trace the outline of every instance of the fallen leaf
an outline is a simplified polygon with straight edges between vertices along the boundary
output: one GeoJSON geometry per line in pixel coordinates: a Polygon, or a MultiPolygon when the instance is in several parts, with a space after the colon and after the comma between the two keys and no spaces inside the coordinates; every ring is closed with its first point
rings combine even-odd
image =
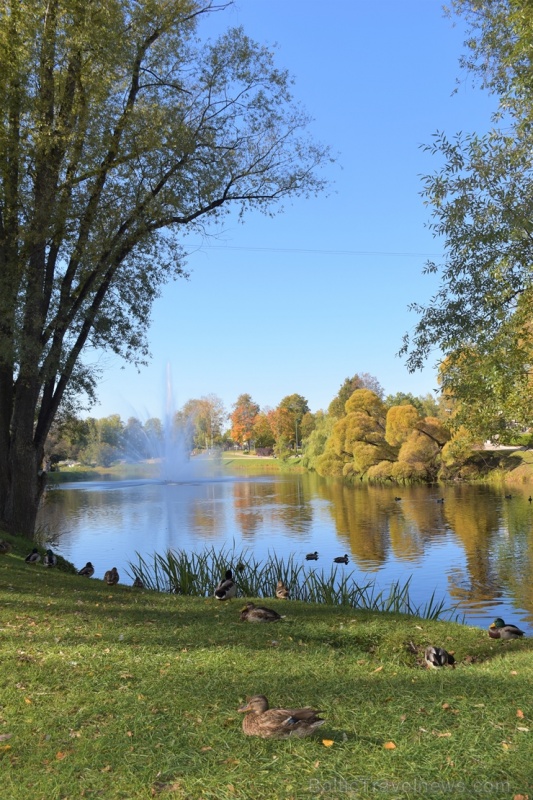
{"type": "Polygon", "coordinates": [[[393,741],[389,741],[385,743],[384,742],[383,748],[389,750],[391,750],[396,749],[396,745],[393,741]]]}
{"type": "Polygon", "coordinates": [[[101,773],[106,773],[111,772],[112,768],[111,765],[107,765],[99,771],[103,772],[101,773]]]}
{"type": "Polygon", "coordinates": [[[327,739],[323,739],[322,742],[325,747],[332,747],[334,744],[334,740],[327,739]]]}
{"type": "Polygon", "coordinates": [[[11,750],[11,745],[4,745],[0,747],[0,752],[4,752],[9,750],[10,748],[11,750]]]}
{"type": "Polygon", "coordinates": [[[524,713],[522,710],[518,709],[516,713],[516,716],[521,719],[525,718],[524,717],[524,713]]]}
{"type": "Polygon", "coordinates": [[[516,675],[519,673],[515,670],[511,670],[510,673],[512,675],[516,675]]]}
{"type": "Polygon", "coordinates": [[[513,800],[529,800],[529,795],[517,794],[513,796],[513,800]]]}
{"type": "Polygon", "coordinates": [[[32,704],[32,700],[29,697],[25,697],[24,700],[25,703],[28,704],[32,704]]]}
{"type": "Polygon", "coordinates": [[[319,767],[321,762],[318,760],[314,762],[313,766],[316,770],[319,767]]]}
{"type": "Polygon", "coordinates": [[[439,738],[447,738],[452,736],[451,732],[443,732],[433,731],[434,734],[439,738]]]}
{"type": "Polygon", "coordinates": [[[1,734],[0,737],[0,741],[5,741],[12,737],[13,734],[9,733],[5,733],[7,734],[1,734]]]}
{"type": "Polygon", "coordinates": [[[67,756],[67,752],[58,751],[56,754],[56,758],[57,760],[61,760],[65,758],[67,756]]]}
{"type": "Polygon", "coordinates": [[[530,729],[526,727],[522,726],[517,726],[517,730],[523,732],[529,732],[530,729]]]}
{"type": "Polygon", "coordinates": [[[204,746],[201,748],[201,752],[205,752],[210,751],[213,749],[211,746],[204,746]]]}
{"type": "Polygon", "coordinates": [[[448,703],[443,703],[441,707],[443,708],[441,709],[447,710],[451,708],[450,704],[448,703]]]}
{"type": "Polygon", "coordinates": [[[383,670],[383,666],[380,666],[373,670],[371,674],[377,673],[383,670]]]}

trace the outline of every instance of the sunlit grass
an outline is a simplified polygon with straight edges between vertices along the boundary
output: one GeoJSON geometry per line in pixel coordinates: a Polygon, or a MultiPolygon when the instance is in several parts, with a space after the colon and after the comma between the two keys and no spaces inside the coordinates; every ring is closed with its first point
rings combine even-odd
{"type": "Polygon", "coordinates": [[[269,600],[285,619],[272,625],[249,625],[239,622],[240,603],[115,586],[23,562],[28,543],[15,541],[12,554],[0,556],[0,745],[1,797],[10,800],[76,800],[83,798],[114,800],[252,800],[299,800],[316,797],[340,800],[352,797],[407,800],[428,795],[433,799],[476,797],[500,800],[531,794],[533,645],[531,641],[492,642],[484,630],[454,623],[321,603],[269,600]],[[273,705],[312,705],[323,710],[327,723],[310,739],[278,742],[243,736],[238,708],[247,695],[264,692],[273,705]],[[424,646],[431,643],[454,651],[457,669],[425,670],[420,661],[424,646]]]}

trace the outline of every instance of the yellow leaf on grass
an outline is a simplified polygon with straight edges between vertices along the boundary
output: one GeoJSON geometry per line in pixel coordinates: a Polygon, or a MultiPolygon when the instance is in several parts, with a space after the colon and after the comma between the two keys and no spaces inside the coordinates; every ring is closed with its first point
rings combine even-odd
{"type": "Polygon", "coordinates": [[[524,718],[524,712],[520,709],[518,709],[516,713],[516,716],[521,719],[524,718]]]}
{"type": "Polygon", "coordinates": [[[65,758],[67,756],[67,752],[58,751],[56,754],[56,758],[57,760],[61,760],[65,758]]]}
{"type": "Polygon", "coordinates": [[[7,744],[9,745],[4,745],[0,746],[0,752],[5,752],[11,749],[11,745],[7,744]]]}
{"type": "Polygon", "coordinates": [[[385,743],[384,742],[383,748],[386,749],[391,750],[396,749],[396,745],[393,741],[389,741],[385,743]]]}
{"type": "Polygon", "coordinates": [[[323,739],[322,742],[325,747],[329,747],[333,746],[335,740],[323,739]]]}
{"type": "Polygon", "coordinates": [[[29,697],[25,697],[24,700],[25,703],[28,704],[32,704],[32,700],[29,697]]]}
{"type": "Polygon", "coordinates": [[[383,666],[380,666],[373,670],[371,674],[377,673],[383,670],[383,666]]]}

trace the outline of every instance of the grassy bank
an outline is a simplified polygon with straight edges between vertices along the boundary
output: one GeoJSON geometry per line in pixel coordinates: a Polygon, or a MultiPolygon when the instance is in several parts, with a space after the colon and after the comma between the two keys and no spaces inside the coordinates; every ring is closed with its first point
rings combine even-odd
{"type": "Polygon", "coordinates": [[[97,798],[133,800],[156,797],[260,800],[319,797],[336,798],[491,797],[531,796],[533,646],[531,641],[492,642],[483,630],[460,625],[290,601],[268,601],[286,617],[276,625],[247,625],[239,622],[240,599],[225,602],[135,590],[122,584],[111,588],[98,581],[23,563],[24,544],[0,558],[0,686],[0,763],[3,799],[97,798]],[[291,741],[269,741],[243,736],[238,706],[253,693],[265,693],[273,705],[316,705],[328,721],[314,738],[291,741]],[[411,641],[420,648],[432,642],[455,652],[458,668],[427,672],[406,645],[411,641]]]}

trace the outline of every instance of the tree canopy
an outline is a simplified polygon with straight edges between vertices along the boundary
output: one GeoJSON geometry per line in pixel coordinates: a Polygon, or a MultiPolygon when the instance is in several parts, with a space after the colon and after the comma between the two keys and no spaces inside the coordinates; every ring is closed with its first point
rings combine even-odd
{"type": "Polygon", "coordinates": [[[429,304],[411,306],[420,315],[413,336],[405,335],[403,349],[410,371],[419,368],[437,347],[440,351],[442,388],[447,396],[456,399],[454,424],[472,426],[477,419],[476,433],[489,436],[511,424],[531,422],[531,368],[533,353],[533,331],[531,325],[533,309],[533,139],[531,94],[533,83],[533,8],[515,0],[453,0],[452,10],[464,16],[470,28],[462,65],[481,81],[481,85],[500,99],[494,129],[485,135],[437,133],[427,149],[443,165],[424,179],[423,196],[432,213],[430,227],[445,246],[444,263],[430,262],[425,271],[440,275],[440,286],[429,304]]]}
{"type": "Polygon", "coordinates": [[[251,40],[241,28],[231,29],[215,40],[202,43],[197,31],[201,18],[230,4],[213,0],[110,0],[104,3],[85,3],[78,0],[31,0],[24,4],[3,4],[0,17],[0,524],[30,536],[43,483],[38,478],[45,440],[57,411],[72,392],[93,392],[98,376],[81,357],[87,347],[109,350],[136,364],[148,357],[147,330],[152,302],[169,278],[187,275],[182,233],[203,233],[233,207],[243,214],[253,208],[271,214],[285,197],[306,196],[324,189],[319,169],[329,158],[327,148],[310,140],[307,131],[309,118],[292,97],[290,75],[275,66],[271,50],[251,40]]]}

